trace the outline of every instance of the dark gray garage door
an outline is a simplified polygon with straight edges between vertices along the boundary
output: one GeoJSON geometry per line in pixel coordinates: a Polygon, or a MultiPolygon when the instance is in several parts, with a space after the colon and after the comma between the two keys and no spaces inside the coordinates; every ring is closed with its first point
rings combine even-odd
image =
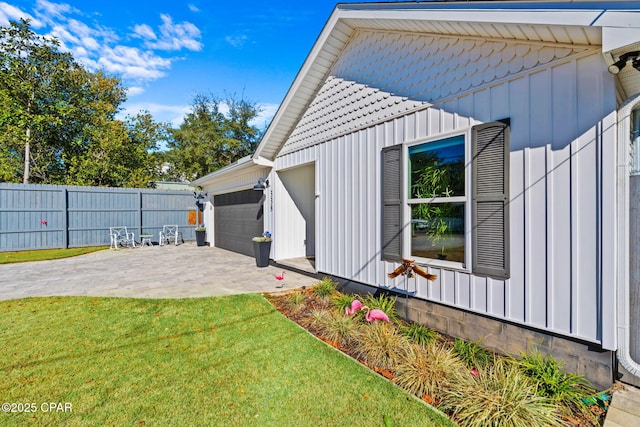
{"type": "Polygon", "coordinates": [[[263,192],[252,190],[241,191],[214,196],[215,246],[251,256],[254,256],[253,250],[252,237],[259,236],[263,233],[263,209],[261,201],[263,197],[263,192]]]}

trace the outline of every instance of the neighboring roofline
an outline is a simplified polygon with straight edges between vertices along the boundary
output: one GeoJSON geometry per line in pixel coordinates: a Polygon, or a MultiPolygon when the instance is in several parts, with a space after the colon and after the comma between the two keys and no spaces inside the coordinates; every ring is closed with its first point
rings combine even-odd
{"type": "Polygon", "coordinates": [[[267,159],[260,157],[255,158],[251,156],[246,156],[231,164],[202,177],[190,182],[191,185],[196,185],[201,187],[221,176],[227,177],[235,174],[239,174],[247,172],[247,169],[252,168],[273,167],[273,162],[267,159]]]}
{"type": "Polygon", "coordinates": [[[264,157],[273,161],[311,101],[325,80],[331,68],[349,41],[352,34],[360,28],[349,25],[355,20],[402,20],[466,22],[478,24],[489,23],[501,23],[535,25],[568,25],[603,28],[603,51],[609,51],[629,43],[630,39],[638,40],[637,33],[640,26],[640,1],[594,1],[586,0],[571,2],[556,0],[541,1],[494,1],[369,3],[340,3],[336,5],[285,96],[254,154],[255,158],[264,157]]]}

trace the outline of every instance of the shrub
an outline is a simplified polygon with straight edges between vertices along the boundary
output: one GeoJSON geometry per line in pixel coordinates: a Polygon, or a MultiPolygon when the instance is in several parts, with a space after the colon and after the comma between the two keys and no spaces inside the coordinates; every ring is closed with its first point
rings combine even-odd
{"type": "Polygon", "coordinates": [[[454,421],[460,425],[471,427],[492,426],[535,427],[562,426],[562,421],[554,405],[548,398],[540,396],[536,392],[537,385],[532,379],[523,374],[515,364],[505,359],[499,358],[491,365],[479,370],[477,379],[470,374],[464,375],[451,383],[452,387],[444,391],[443,409],[448,410],[454,421]]]}
{"type": "Polygon", "coordinates": [[[470,342],[460,339],[455,339],[453,347],[454,352],[465,364],[469,368],[483,368],[493,361],[494,357],[493,353],[481,347],[481,341],[475,342],[470,342]]]}
{"type": "Polygon", "coordinates": [[[353,341],[358,330],[357,326],[352,319],[340,313],[334,312],[326,312],[326,315],[320,316],[317,325],[325,339],[336,342],[342,346],[346,346],[353,341]]]}
{"type": "Polygon", "coordinates": [[[287,296],[287,301],[291,310],[296,311],[300,310],[303,306],[306,298],[305,294],[304,294],[300,292],[295,292],[287,296]]]}
{"type": "Polygon", "coordinates": [[[415,394],[421,398],[426,395],[435,397],[448,387],[456,372],[465,369],[464,365],[444,343],[434,344],[426,347],[416,344],[405,347],[403,354],[395,369],[395,376],[393,382],[408,391],[415,394]]]}
{"type": "Polygon", "coordinates": [[[391,322],[397,322],[398,318],[398,313],[395,308],[395,304],[397,299],[396,297],[390,297],[383,294],[380,294],[377,298],[369,294],[362,301],[363,305],[368,306],[371,310],[375,309],[379,309],[383,311],[389,318],[391,322]]]}
{"type": "Polygon", "coordinates": [[[356,296],[348,294],[336,293],[331,298],[332,306],[338,311],[344,314],[346,307],[350,307],[353,300],[358,298],[356,296]]]}
{"type": "Polygon", "coordinates": [[[314,285],[312,288],[313,293],[322,298],[326,299],[334,294],[336,291],[338,283],[332,280],[328,277],[324,277],[321,281],[314,285]]]}
{"type": "Polygon", "coordinates": [[[311,324],[312,324],[320,328],[322,328],[325,323],[326,325],[327,319],[331,314],[329,310],[323,309],[316,309],[311,312],[311,324]]]}
{"type": "MultiPolygon", "coordinates": [[[[589,381],[582,376],[562,371],[562,364],[558,362],[550,355],[544,356],[539,351],[535,351],[525,355],[517,363],[523,373],[534,380],[539,384],[538,391],[538,395],[548,398],[557,406],[563,408],[568,408],[570,412],[591,416],[588,406],[584,403],[582,399],[593,395],[595,390],[589,381]]],[[[568,409],[564,409],[565,415],[568,409]]]]}
{"type": "Polygon", "coordinates": [[[374,323],[363,326],[357,336],[357,352],[359,356],[373,366],[386,369],[393,369],[396,364],[399,360],[402,349],[409,345],[407,339],[398,332],[396,327],[385,322],[374,322],[374,323]]]}
{"type": "Polygon", "coordinates": [[[438,338],[438,334],[433,330],[421,324],[416,323],[412,323],[408,325],[404,325],[400,326],[400,333],[406,337],[407,337],[410,342],[424,346],[428,345],[438,338]]]}

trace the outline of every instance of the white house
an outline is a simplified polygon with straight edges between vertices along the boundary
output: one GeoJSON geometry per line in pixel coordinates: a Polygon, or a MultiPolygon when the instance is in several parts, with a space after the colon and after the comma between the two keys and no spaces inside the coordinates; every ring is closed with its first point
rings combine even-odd
{"type": "Polygon", "coordinates": [[[479,340],[493,349],[516,354],[534,346],[564,361],[566,369],[587,375],[597,386],[606,387],[620,374],[623,381],[637,384],[640,371],[639,255],[634,251],[640,242],[640,232],[634,228],[640,210],[632,164],[640,117],[640,2],[625,1],[431,2],[337,4],[253,156],[195,181],[213,197],[206,210],[210,244],[252,255],[250,238],[268,229],[274,235],[271,258],[277,262],[300,257],[314,257],[316,272],[340,279],[348,289],[363,292],[389,291],[408,294],[408,317],[456,337],[479,340]],[[387,278],[401,257],[410,258],[437,276],[437,280],[387,278]],[[260,178],[265,192],[252,190],[260,178]]]}

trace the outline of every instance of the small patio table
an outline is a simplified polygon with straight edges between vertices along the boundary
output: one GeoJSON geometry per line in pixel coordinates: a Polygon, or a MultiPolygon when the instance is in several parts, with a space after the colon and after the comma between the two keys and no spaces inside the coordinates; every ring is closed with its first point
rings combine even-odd
{"type": "Polygon", "coordinates": [[[142,234],[140,235],[141,241],[141,247],[145,245],[146,244],[150,246],[152,246],[152,244],[151,239],[153,235],[151,234],[142,234]]]}

